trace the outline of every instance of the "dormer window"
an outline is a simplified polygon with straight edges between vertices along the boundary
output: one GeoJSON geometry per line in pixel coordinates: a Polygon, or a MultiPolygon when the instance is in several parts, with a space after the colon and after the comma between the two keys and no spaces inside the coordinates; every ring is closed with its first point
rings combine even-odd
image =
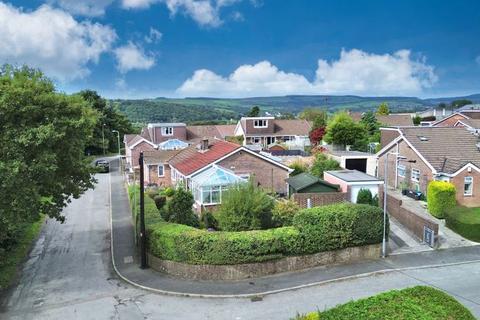
{"type": "Polygon", "coordinates": [[[254,120],[254,128],[267,128],[268,126],[268,120],[262,119],[257,119],[259,120],[254,120]]]}
{"type": "Polygon", "coordinates": [[[173,127],[163,127],[162,126],[161,131],[162,136],[172,136],[173,134],[173,127]]]}

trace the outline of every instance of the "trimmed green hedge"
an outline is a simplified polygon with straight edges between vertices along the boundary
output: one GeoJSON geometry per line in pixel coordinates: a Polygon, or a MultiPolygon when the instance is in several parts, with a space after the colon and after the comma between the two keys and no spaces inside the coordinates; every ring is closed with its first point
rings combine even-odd
{"type": "Polygon", "coordinates": [[[480,208],[470,208],[458,206],[449,211],[446,215],[446,226],[462,236],[472,241],[480,242],[480,208]]]}
{"type": "Polygon", "coordinates": [[[364,204],[342,203],[302,210],[293,218],[293,226],[297,228],[300,232],[300,253],[312,253],[363,245],[372,244],[381,242],[383,237],[383,211],[379,208],[364,204]]]}
{"type": "Polygon", "coordinates": [[[379,294],[368,298],[350,302],[325,311],[313,312],[303,316],[297,316],[295,320],[326,320],[330,319],[334,320],[351,319],[380,319],[387,320],[410,319],[436,320],[439,319],[451,319],[474,320],[475,318],[469,310],[452,297],[441,291],[428,286],[418,286],[401,290],[394,290],[379,294]]]}
{"type": "Polygon", "coordinates": [[[211,232],[183,225],[162,222],[154,224],[148,226],[148,237],[149,249],[152,254],[162,259],[193,264],[235,264],[266,261],[280,258],[285,256],[307,254],[349,247],[378,243],[382,242],[383,222],[383,214],[380,209],[372,206],[343,203],[303,210],[294,217],[293,226],[261,230],[234,232],[211,232]]]}
{"type": "Polygon", "coordinates": [[[455,187],[452,183],[444,181],[433,181],[428,184],[427,193],[428,197],[427,198],[428,211],[435,217],[440,218],[445,218],[446,213],[450,210],[455,207],[456,203],[456,191],[455,187]]]}

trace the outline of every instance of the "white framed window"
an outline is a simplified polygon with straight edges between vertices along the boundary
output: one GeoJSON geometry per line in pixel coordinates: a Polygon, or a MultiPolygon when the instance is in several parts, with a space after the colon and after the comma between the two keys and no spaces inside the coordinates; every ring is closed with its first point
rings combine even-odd
{"type": "Polygon", "coordinates": [[[162,136],[172,136],[173,134],[173,127],[162,127],[161,130],[162,136]]]}
{"type": "Polygon", "coordinates": [[[163,164],[159,164],[157,167],[158,178],[159,177],[164,177],[164,166],[163,164]]]}
{"type": "Polygon", "coordinates": [[[259,137],[252,137],[252,143],[255,144],[260,144],[261,142],[261,138],[259,137]]]}
{"type": "Polygon", "coordinates": [[[469,176],[464,178],[464,195],[467,196],[471,196],[473,193],[473,177],[469,176]]]}
{"type": "Polygon", "coordinates": [[[259,120],[254,120],[254,128],[267,128],[268,126],[268,120],[262,119],[257,119],[259,120]]]}
{"type": "Polygon", "coordinates": [[[406,175],[406,167],[403,165],[398,165],[397,168],[397,172],[399,177],[405,177],[406,175]]]}
{"type": "Polygon", "coordinates": [[[415,182],[419,182],[420,180],[420,171],[417,169],[412,169],[411,174],[411,180],[415,182]]]}
{"type": "Polygon", "coordinates": [[[227,187],[223,186],[213,186],[209,187],[202,187],[198,189],[197,197],[196,197],[199,202],[204,205],[212,205],[219,204],[221,203],[222,193],[227,190],[227,187]]]}

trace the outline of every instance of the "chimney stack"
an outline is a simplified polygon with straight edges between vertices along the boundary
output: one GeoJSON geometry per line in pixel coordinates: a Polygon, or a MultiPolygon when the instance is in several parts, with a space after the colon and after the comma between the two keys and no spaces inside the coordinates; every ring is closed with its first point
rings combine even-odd
{"type": "Polygon", "coordinates": [[[207,151],[209,146],[209,142],[208,138],[204,137],[201,141],[200,146],[200,150],[203,151],[207,151]]]}

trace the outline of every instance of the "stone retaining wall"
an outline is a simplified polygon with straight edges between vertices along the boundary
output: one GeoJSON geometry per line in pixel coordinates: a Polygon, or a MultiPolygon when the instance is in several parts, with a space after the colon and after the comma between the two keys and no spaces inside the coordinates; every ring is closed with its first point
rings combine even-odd
{"type": "Polygon", "coordinates": [[[152,269],[178,277],[193,280],[238,280],[250,278],[256,278],[269,275],[286,272],[302,270],[318,266],[337,264],[345,264],[365,260],[379,259],[381,252],[381,244],[368,245],[324,252],[308,255],[287,257],[271,261],[264,262],[233,265],[195,265],[160,259],[150,254],[148,256],[148,264],[152,269]]]}

